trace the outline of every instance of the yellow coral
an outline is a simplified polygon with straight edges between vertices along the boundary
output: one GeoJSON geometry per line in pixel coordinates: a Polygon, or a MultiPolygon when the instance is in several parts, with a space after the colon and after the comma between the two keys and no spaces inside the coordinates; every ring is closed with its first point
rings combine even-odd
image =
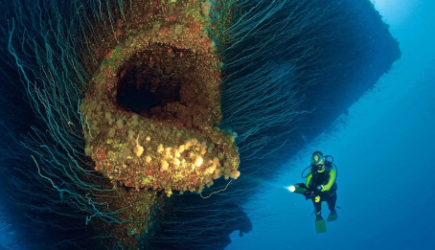
{"type": "Polygon", "coordinates": [[[207,169],[205,172],[206,175],[209,175],[213,173],[216,169],[216,165],[213,165],[208,168],[207,169]]]}
{"type": "Polygon", "coordinates": [[[219,159],[216,157],[214,157],[213,160],[213,164],[218,165],[216,166],[220,165],[219,159]]]}
{"type": "Polygon", "coordinates": [[[134,151],[137,157],[139,157],[143,154],[144,150],[144,148],[140,145],[138,141],[139,137],[139,133],[136,139],[136,146],[134,151]]]}
{"type": "Polygon", "coordinates": [[[163,160],[161,163],[161,168],[164,172],[165,171],[167,170],[169,165],[167,161],[163,160]]]}
{"type": "Polygon", "coordinates": [[[164,148],[162,144],[159,144],[158,149],[157,147],[157,152],[160,153],[162,153],[164,150],[164,148]]]}
{"type": "Polygon", "coordinates": [[[201,153],[200,151],[201,155],[204,155],[206,152],[206,147],[201,147],[201,153]]]}
{"type": "Polygon", "coordinates": [[[240,171],[235,171],[231,173],[231,178],[236,179],[240,176],[240,171]]]}
{"type": "Polygon", "coordinates": [[[171,149],[173,148],[170,147],[168,147],[164,149],[166,155],[169,156],[171,153],[171,149]]]}
{"type": "Polygon", "coordinates": [[[171,189],[166,189],[165,191],[168,198],[171,196],[172,196],[173,193],[171,189]]]}
{"type": "Polygon", "coordinates": [[[181,166],[180,165],[180,160],[176,158],[173,160],[173,164],[177,167],[181,166]]]}
{"type": "Polygon", "coordinates": [[[200,167],[203,163],[203,158],[200,156],[198,156],[195,161],[194,165],[197,167],[200,167]]]}

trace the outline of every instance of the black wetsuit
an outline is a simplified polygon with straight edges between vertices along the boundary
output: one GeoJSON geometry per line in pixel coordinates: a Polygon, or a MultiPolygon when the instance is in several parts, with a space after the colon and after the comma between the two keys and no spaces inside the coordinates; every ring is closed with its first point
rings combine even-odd
{"type": "MultiPolygon", "coordinates": [[[[337,195],[336,191],[337,189],[337,184],[334,180],[334,183],[329,191],[321,192],[317,193],[320,197],[320,202],[315,202],[315,194],[312,198],[316,213],[316,215],[320,215],[321,209],[321,202],[326,201],[331,212],[335,210],[337,195]]],[[[312,175],[311,180],[309,184],[309,189],[314,189],[318,186],[327,184],[330,178],[330,170],[334,167],[331,163],[327,162],[325,164],[325,172],[320,173],[313,167],[310,174],[312,175]]]]}

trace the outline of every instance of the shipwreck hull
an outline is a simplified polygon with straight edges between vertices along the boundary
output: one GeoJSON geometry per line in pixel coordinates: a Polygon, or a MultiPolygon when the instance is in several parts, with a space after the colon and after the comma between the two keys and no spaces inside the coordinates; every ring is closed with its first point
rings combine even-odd
{"type": "Polygon", "coordinates": [[[31,247],[73,247],[177,249],[222,249],[230,243],[229,234],[236,230],[246,234],[253,227],[241,206],[257,188],[257,180],[270,178],[282,163],[322,131],[364,93],[372,87],[400,56],[398,45],[370,2],[365,0],[303,1],[103,1],[81,1],[72,3],[28,1],[22,0],[7,4],[2,29],[2,51],[5,56],[0,72],[6,80],[2,85],[1,101],[8,109],[2,111],[1,124],[9,136],[2,142],[4,146],[2,173],[6,177],[1,183],[8,206],[17,215],[11,217],[31,247]],[[36,232],[32,229],[44,224],[43,231],[36,232]]]}

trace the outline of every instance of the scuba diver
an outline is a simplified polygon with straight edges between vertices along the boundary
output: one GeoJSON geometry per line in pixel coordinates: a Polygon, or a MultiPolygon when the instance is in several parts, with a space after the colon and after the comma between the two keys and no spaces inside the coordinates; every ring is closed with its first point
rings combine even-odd
{"type": "Polygon", "coordinates": [[[321,214],[322,202],[326,200],[330,213],[326,221],[335,221],[338,217],[336,210],[336,205],[337,193],[336,195],[337,186],[336,182],[337,172],[336,166],[333,162],[333,157],[329,155],[325,156],[319,150],[312,153],[311,165],[304,170],[310,169],[308,174],[305,176],[302,174],[305,179],[306,176],[306,183],[299,183],[294,186],[289,186],[289,191],[302,194],[307,198],[312,200],[315,209],[316,217],[315,221],[316,231],[320,233],[326,232],[326,224],[321,214]]]}

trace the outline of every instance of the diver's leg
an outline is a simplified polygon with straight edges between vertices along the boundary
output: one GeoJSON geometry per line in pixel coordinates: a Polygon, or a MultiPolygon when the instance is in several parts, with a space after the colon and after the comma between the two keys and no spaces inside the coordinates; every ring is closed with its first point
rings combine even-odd
{"type": "Polygon", "coordinates": [[[336,203],[337,195],[335,191],[334,193],[330,194],[326,201],[327,201],[328,207],[330,211],[330,213],[327,219],[327,221],[335,221],[338,217],[337,213],[336,212],[336,203]]]}
{"type": "Polygon", "coordinates": [[[316,218],[320,217],[321,219],[321,201],[317,202],[313,199],[312,199],[315,210],[316,216],[316,218]]]}
{"type": "Polygon", "coordinates": [[[321,200],[318,202],[316,202],[313,198],[313,203],[315,208],[316,216],[315,222],[315,226],[317,233],[322,233],[326,232],[326,223],[322,217],[321,214],[321,206],[322,200],[321,200]]]}
{"type": "Polygon", "coordinates": [[[336,203],[337,195],[335,191],[334,193],[330,194],[326,199],[328,206],[328,207],[331,212],[335,211],[336,207],[336,203]]]}

